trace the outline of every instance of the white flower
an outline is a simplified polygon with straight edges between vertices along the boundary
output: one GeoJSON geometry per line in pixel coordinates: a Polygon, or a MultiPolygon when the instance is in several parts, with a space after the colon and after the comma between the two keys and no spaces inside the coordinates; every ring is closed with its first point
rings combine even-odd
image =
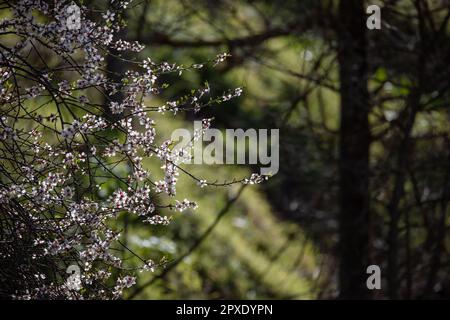
{"type": "Polygon", "coordinates": [[[119,114],[123,112],[124,111],[124,107],[123,105],[116,102],[111,102],[110,107],[111,112],[114,114],[119,114]]]}
{"type": "Polygon", "coordinates": [[[115,17],[115,13],[108,10],[105,14],[102,15],[103,18],[108,22],[113,22],[115,18],[113,17],[115,17]]]}

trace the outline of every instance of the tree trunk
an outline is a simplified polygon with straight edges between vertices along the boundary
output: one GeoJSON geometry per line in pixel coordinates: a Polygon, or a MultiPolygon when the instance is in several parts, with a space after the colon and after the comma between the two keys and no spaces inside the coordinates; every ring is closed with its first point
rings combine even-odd
{"type": "Polygon", "coordinates": [[[367,86],[367,79],[366,34],[364,0],[341,0],[339,6],[339,13],[340,19],[338,58],[340,69],[340,85],[341,107],[339,171],[340,175],[340,206],[339,223],[340,241],[339,245],[340,263],[339,283],[340,287],[340,298],[347,299],[370,299],[371,293],[366,284],[367,276],[366,269],[369,264],[369,157],[370,134],[368,120],[369,106],[369,96],[367,86]]]}

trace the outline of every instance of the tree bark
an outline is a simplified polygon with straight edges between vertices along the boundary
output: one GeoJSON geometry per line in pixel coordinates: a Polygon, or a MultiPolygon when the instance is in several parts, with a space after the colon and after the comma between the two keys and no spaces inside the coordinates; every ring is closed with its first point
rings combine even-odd
{"type": "Polygon", "coordinates": [[[340,241],[339,245],[340,265],[339,279],[340,291],[339,298],[348,299],[367,299],[371,297],[371,292],[366,285],[367,276],[366,269],[369,264],[369,159],[370,134],[368,120],[369,106],[369,96],[367,86],[368,71],[367,62],[367,49],[364,0],[341,0],[339,6],[339,20],[340,24],[338,40],[338,60],[339,64],[341,107],[339,168],[340,176],[340,204],[339,223],[340,241]]]}

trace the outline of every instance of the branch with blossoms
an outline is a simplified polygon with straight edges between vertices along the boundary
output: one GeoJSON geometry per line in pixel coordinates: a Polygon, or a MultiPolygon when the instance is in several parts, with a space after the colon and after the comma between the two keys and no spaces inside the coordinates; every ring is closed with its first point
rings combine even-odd
{"type": "MultiPolygon", "coordinates": [[[[209,84],[194,90],[188,95],[154,106],[148,105],[149,98],[161,95],[167,87],[160,78],[169,73],[180,75],[185,71],[216,65],[228,57],[223,53],[210,61],[186,67],[165,62],[156,63],[149,59],[141,61],[118,57],[128,70],[119,76],[121,81],[112,81],[104,61],[113,52],[140,52],[143,45],[128,42],[118,36],[124,26],[121,17],[129,1],[111,1],[108,10],[102,10],[98,1],[94,7],[81,6],[74,8],[71,1],[18,0],[2,2],[0,10],[7,18],[0,23],[0,297],[24,299],[81,298],[119,298],[123,290],[135,284],[135,278],[115,253],[123,247],[143,262],[140,271],[152,271],[162,264],[139,256],[120,241],[120,231],[111,226],[121,214],[136,215],[143,224],[168,225],[171,218],[160,213],[165,207],[180,212],[198,207],[194,201],[176,199],[176,186],[180,172],[197,181],[200,186],[225,186],[235,183],[260,183],[265,178],[258,175],[229,182],[208,182],[180,167],[179,154],[172,151],[170,141],[157,145],[158,126],[151,117],[151,113],[197,112],[203,108],[220,104],[241,94],[241,88],[231,90],[218,97],[211,96],[209,84]],[[159,161],[164,178],[158,181],[143,163],[149,157],[159,161]],[[67,283],[67,268],[74,265],[81,270],[76,287],[67,283]],[[99,191],[105,185],[114,186],[114,190],[106,190],[107,196],[100,196],[99,191]],[[113,99],[118,92],[124,99],[113,99]]],[[[205,118],[203,130],[209,128],[210,121],[205,118]]]]}

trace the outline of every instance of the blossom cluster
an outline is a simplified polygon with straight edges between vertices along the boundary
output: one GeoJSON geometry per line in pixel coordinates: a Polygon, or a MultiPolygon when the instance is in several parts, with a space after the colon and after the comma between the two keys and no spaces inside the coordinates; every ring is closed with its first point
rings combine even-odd
{"type": "MultiPolygon", "coordinates": [[[[111,1],[108,9],[103,11],[83,6],[79,7],[78,28],[69,28],[68,21],[74,19],[70,1],[57,0],[51,5],[42,0],[19,0],[5,4],[8,18],[0,21],[0,103],[1,107],[0,130],[0,218],[6,222],[2,227],[1,264],[13,267],[17,278],[7,278],[7,270],[1,270],[0,295],[21,299],[36,298],[117,298],[136,281],[133,275],[126,274],[121,257],[117,254],[121,233],[110,224],[122,214],[133,215],[144,223],[155,225],[168,225],[171,219],[163,209],[180,211],[196,209],[197,204],[189,200],[176,200],[176,184],[180,174],[179,155],[171,151],[171,140],[157,144],[157,126],[151,116],[152,112],[198,111],[202,108],[223,102],[240,95],[242,90],[238,88],[215,98],[211,96],[209,85],[193,90],[189,96],[169,100],[161,106],[149,106],[150,97],[163,93],[164,87],[158,78],[165,73],[180,74],[190,68],[166,62],[156,63],[147,58],[140,63],[121,59],[127,70],[118,81],[107,73],[105,61],[110,50],[140,52],[145,48],[140,43],[118,38],[118,32],[122,28],[119,17],[130,1],[111,1]],[[82,271],[76,286],[66,284],[68,265],[77,265],[82,271]],[[151,158],[160,162],[163,178],[159,180],[147,168],[144,162],[151,158]],[[105,184],[114,186],[114,190],[106,190],[106,196],[99,192],[105,184]],[[47,62],[41,57],[44,52],[58,58],[47,62]],[[116,284],[107,286],[113,279],[116,284]],[[156,199],[168,199],[166,203],[156,199]]],[[[157,266],[153,261],[133,254],[143,262],[141,271],[153,271],[157,266]]],[[[210,62],[214,65],[226,59],[228,54],[220,54],[210,62]]],[[[214,184],[188,174],[202,187],[214,184]]],[[[259,183],[263,179],[253,176],[242,183],[259,183]]],[[[204,130],[210,126],[210,119],[204,119],[204,130]]]]}

